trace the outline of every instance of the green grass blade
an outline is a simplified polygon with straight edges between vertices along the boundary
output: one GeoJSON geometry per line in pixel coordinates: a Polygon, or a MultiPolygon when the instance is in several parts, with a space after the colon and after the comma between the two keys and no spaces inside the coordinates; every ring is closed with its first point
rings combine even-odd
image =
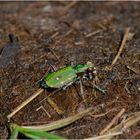
{"type": "Polygon", "coordinates": [[[65,139],[61,137],[44,131],[35,130],[31,129],[30,130],[25,128],[23,128],[15,124],[12,124],[11,126],[11,130],[13,130],[11,134],[11,137],[9,138],[13,139],[17,138],[18,134],[18,132],[19,132],[24,135],[30,138],[35,139],[42,139],[40,138],[49,139],[60,139],[64,140],[65,139]]]}
{"type": "Polygon", "coordinates": [[[35,139],[41,139],[41,137],[35,135],[30,133],[24,132],[25,133],[21,133],[24,135],[28,137],[28,138],[35,139]]]}
{"type": "Polygon", "coordinates": [[[12,129],[11,135],[9,139],[16,139],[18,135],[18,129],[16,127],[12,129]]]}
{"type": "Polygon", "coordinates": [[[35,131],[33,130],[44,131],[50,131],[61,128],[67,126],[72,123],[80,119],[85,116],[92,111],[93,111],[93,110],[92,106],[91,108],[89,108],[77,114],[67,118],[52,122],[53,123],[41,125],[35,126],[21,126],[22,128],[20,129],[24,129],[23,130],[25,129],[29,131],[27,132],[33,131],[31,130],[35,131]]]}
{"type": "Polygon", "coordinates": [[[50,131],[64,127],[72,123],[85,116],[92,111],[93,111],[93,108],[91,108],[93,107],[89,108],[73,116],[67,118],[52,122],[53,123],[43,125],[35,126],[19,126],[15,124],[13,124],[13,128],[17,128],[18,132],[23,133],[21,134],[25,134],[25,132],[27,137],[27,135],[33,138],[33,136],[35,140],[35,138],[39,138],[37,137],[39,136],[43,137],[42,136],[46,138],[46,137],[48,138],[49,137],[51,139],[65,139],[58,136],[54,136],[54,135],[49,133],[49,136],[47,132],[44,131],[50,131]]]}
{"type": "Polygon", "coordinates": [[[62,139],[60,140],[65,140],[65,139],[61,137],[47,132],[39,131],[34,131],[30,132],[24,132],[22,133],[29,137],[35,139],[41,138],[40,139],[42,138],[45,139],[60,139],[58,140],[62,139]]]}

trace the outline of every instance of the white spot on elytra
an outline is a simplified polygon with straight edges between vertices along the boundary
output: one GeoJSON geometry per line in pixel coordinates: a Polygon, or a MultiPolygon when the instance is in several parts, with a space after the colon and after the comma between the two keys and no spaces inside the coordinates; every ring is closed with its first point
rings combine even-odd
{"type": "Polygon", "coordinates": [[[56,76],[56,80],[59,80],[61,78],[57,77],[56,76]]]}

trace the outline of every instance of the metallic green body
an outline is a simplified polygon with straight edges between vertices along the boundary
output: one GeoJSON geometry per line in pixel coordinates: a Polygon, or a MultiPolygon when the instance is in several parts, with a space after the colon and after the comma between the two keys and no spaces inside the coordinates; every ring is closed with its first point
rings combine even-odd
{"type": "Polygon", "coordinates": [[[73,81],[76,80],[77,76],[75,72],[75,71],[72,66],[69,66],[62,68],[55,72],[50,73],[44,77],[44,79],[47,85],[52,88],[58,88],[63,87],[63,86],[68,84],[73,81]]]}
{"type": "Polygon", "coordinates": [[[41,82],[42,88],[61,88],[69,85],[76,81],[82,77],[82,78],[85,77],[86,73],[86,70],[92,68],[93,68],[93,64],[90,62],[85,63],[87,64],[79,64],[73,67],[74,66],[67,66],[58,70],[54,72],[48,73],[50,74],[45,75],[41,82]]]}

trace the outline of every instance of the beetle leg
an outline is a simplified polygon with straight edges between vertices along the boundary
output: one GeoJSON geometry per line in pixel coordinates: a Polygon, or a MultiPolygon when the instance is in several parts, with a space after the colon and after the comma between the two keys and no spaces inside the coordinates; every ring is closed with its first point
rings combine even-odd
{"type": "Polygon", "coordinates": [[[51,68],[52,68],[53,72],[57,71],[57,68],[49,62],[48,63],[51,68]]]}
{"type": "Polygon", "coordinates": [[[69,83],[61,88],[63,89],[64,90],[72,84],[74,83],[72,82],[69,83]]]}
{"type": "Polygon", "coordinates": [[[106,92],[107,91],[101,88],[96,85],[99,81],[98,77],[96,76],[93,81],[93,88],[94,88],[102,93],[104,93],[105,95],[106,92]]]}
{"type": "Polygon", "coordinates": [[[77,87],[75,84],[76,83],[72,84],[75,89],[78,96],[80,99],[81,96],[77,87]]]}
{"type": "Polygon", "coordinates": [[[54,72],[58,70],[57,69],[54,65],[51,65],[52,68],[54,72]]]}
{"type": "Polygon", "coordinates": [[[97,96],[95,89],[94,91],[95,87],[96,83],[97,84],[99,80],[97,76],[93,79],[92,84],[93,88],[93,92],[95,99],[97,96]]]}
{"type": "Polygon", "coordinates": [[[86,107],[88,106],[84,95],[83,86],[81,78],[79,82],[80,82],[80,93],[82,98],[84,102],[86,107]]]}
{"type": "Polygon", "coordinates": [[[101,88],[96,85],[94,85],[94,88],[104,94],[106,93],[106,90],[105,90],[101,88]]]}

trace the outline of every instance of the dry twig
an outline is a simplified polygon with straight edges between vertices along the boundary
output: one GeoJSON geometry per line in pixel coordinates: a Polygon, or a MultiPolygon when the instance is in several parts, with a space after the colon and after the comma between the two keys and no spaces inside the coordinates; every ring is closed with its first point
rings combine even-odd
{"type": "MultiPolygon", "coordinates": [[[[115,136],[120,135],[124,132],[122,131],[130,127],[140,121],[140,112],[137,112],[133,114],[134,115],[130,117],[124,121],[120,123],[120,124],[109,130],[105,133],[103,134],[105,135],[97,136],[91,138],[83,139],[86,140],[91,140],[104,139],[108,139],[108,140],[114,137],[115,136]]],[[[136,135],[139,134],[139,131],[138,131],[136,135]]],[[[121,112],[118,113],[121,114],[121,112]]]]}
{"type": "Polygon", "coordinates": [[[53,51],[54,50],[49,47],[48,49],[49,49],[51,53],[55,56],[58,61],[60,61],[59,56],[58,58],[57,54],[53,51]]]}
{"type": "Polygon", "coordinates": [[[35,105],[37,105],[45,101],[45,99],[46,101],[48,97],[50,97],[59,91],[61,90],[59,89],[56,90],[52,93],[54,94],[50,94],[43,99],[38,103],[35,105]]]}
{"type": "Polygon", "coordinates": [[[119,117],[122,116],[122,115],[125,111],[124,107],[122,110],[121,108],[121,110],[112,120],[100,133],[100,135],[104,134],[108,129],[110,129],[113,124],[115,124],[116,120],[118,120],[119,117]]]}
{"type": "Polygon", "coordinates": [[[46,110],[43,106],[41,106],[35,110],[38,111],[41,109],[46,113],[49,118],[51,118],[51,116],[46,110]]]}
{"type": "Polygon", "coordinates": [[[90,116],[95,118],[102,117],[106,115],[111,112],[115,111],[117,109],[115,108],[112,109],[104,113],[93,115],[95,114],[90,114],[90,116]]]}
{"type": "Polygon", "coordinates": [[[55,102],[49,97],[48,96],[47,101],[56,112],[60,115],[62,115],[64,112],[60,109],[59,108],[55,102]]]}
{"type": "Polygon", "coordinates": [[[59,33],[60,32],[58,32],[54,33],[51,37],[51,39],[55,38],[59,33]]]}
{"type": "MultiPolygon", "coordinates": [[[[123,130],[124,131],[133,125],[140,121],[140,112],[137,112],[135,113],[130,117],[124,121],[123,121],[118,125],[111,129],[106,132],[105,134],[115,133],[116,132],[120,132],[120,129],[123,134],[123,130]]],[[[113,136],[110,136],[110,138],[113,138],[113,136]]]]}
{"type": "Polygon", "coordinates": [[[117,54],[112,62],[111,67],[113,67],[113,66],[117,61],[119,57],[123,50],[125,44],[128,38],[130,28],[126,28],[125,33],[123,39],[121,43],[121,45],[117,54]]]}
{"type": "Polygon", "coordinates": [[[71,8],[78,3],[76,2],[78,1],[72,1],[67,5],[66,5],[64,9],[65,9],[65,11],[69,10],[71,8]]]}
{"type": "Polygon", "coordinates": [[[112,136],[116,136],[122,134],[121,132],[117,132],[108,134],[105,135],[97,136],[85,139],[83,140],[92,140],[105,139],[112,136]]]}
{"type": "Polygon", "coordinates": [[[18,106],[11,112],[13,113],[11,113],[6,117],[9,119],[13,116],[24,107],[29,103],[35,98],[39,95],[45,90],[42,89],[38,89],[38,91],[36,92],[26,100],[18,106]]]}
{"type": "Polygon", "coordinates": [[[137,69],[129,66],[127,66],[128,69],[139,75],[140,75],[140,70],[137,69]]]}
{"type": "MultiPolygon", "coordinates": [[[[47,46],[51,41],[53,39],[60,33],[58,32],[55,33],[47,40],[46,45],[47,46]]],[[[49,51],[55,56],[58,61],[59,61],[59,58],[53,50],[54,49],[52,49],[49,47],[48,46],[49,51]]]]}
{"type": "Polygon", "coordinates": [[[88,38],[97,34],[105,30],[102,30],[104,29],[100,30],[97,30],[86,35],[84,36],[87,38],[88,38]]]}

